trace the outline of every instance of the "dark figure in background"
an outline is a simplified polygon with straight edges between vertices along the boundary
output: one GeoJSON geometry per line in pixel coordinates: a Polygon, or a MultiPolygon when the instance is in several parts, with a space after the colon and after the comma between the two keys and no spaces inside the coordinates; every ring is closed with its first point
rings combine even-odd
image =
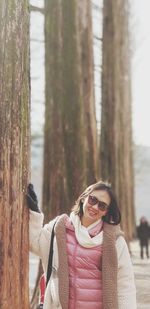
{"type": "Polygon", "coordinates": [[[149,257],[149,250],[148,245],[150,233],[150,228],[148,222],[145,217],[141,217],[140,222],[140,224],[137,229],[137,235],[140,241],[141,257],[143,260],[144,254],[143,256],[144,252],[144,246],[146,250],[146,255],[148,259],[149,257]]]}

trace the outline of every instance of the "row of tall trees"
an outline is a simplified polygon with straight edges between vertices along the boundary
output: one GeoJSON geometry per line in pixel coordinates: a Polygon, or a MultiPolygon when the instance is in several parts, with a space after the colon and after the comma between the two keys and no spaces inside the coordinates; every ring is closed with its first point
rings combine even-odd
{"type": "MultiPolygon", "coordinates": [[[[131,115],[130,64],[127,1],[119,0],[108,1],[104,0],[103,27],[102,100],[101,131],[100,141],[97,135],[95,111],[94,84],[92,23],[91,12],[91,0],[69,0],[63,1],[45,0],[45,68],[46,86],[45,90],[46,106],[45,112],[43,196],[43,210],[45,214],[46,221],[62,212],[69,212],[75,200],[85,187],[100,178],[111,181],[118,198],[123,218],[123,225],[128,239],[132,238],[134,222],[133,191],[132,140],[131,115]]],[[[27,0],[2,1],[0,5],[0,83],[1,90],[0,95],[0,275],[0,308],[5,309],[12,307],[25,309],[29,308],[28,293],[28,214],[24,202],[24,195],[27,185],[29,170],[29,98],[30,94],[29,71],[29,9],[27,0]]]]}
{"type": "Polygon", "coordinates": [[[43,205],[47,220],[60,212],[69,211],[75,200],[85,186],[90,184],[100,177],[111,182],[118,199],[122,214],[122,224],[128,240],[132,238],[134,231],[134,187],[132,145],[131,92],[130,55],[130,44],[128,14],[128,1],[118,0],[110,1],[104,1],[103,13],[102,76],[102,101],[100,142],[97,133],[95,111],[93,65],[93,49],[91,7],[91,1],[64,1],[47,1],[45,3],[45,43],[46,55],[45,59],[46,67],[46,101],[45,124],[45,138],[43,192],[43,205]],[[98,148],[98,144],[100,144],[100,153],[98,148]]]}

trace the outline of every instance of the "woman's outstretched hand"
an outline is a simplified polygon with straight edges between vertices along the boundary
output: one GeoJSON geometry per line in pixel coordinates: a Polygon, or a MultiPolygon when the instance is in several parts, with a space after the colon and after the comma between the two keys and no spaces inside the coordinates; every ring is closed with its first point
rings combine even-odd
{"type": "Polygon", "coordinates": [[[41,212],[38,206],[38,201],[37,196],[34,190],[33,184],[29,183],[28,188],[27,186],[27,191],[26,198],[28,207],[33,211],[41,213],[39,212],[41,212]]]}

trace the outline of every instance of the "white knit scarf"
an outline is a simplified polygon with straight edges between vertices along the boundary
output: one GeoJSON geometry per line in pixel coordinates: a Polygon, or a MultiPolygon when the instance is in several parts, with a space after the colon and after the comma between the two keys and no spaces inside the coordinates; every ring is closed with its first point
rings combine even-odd
{"type": "Polygon", "coordinates": [[[99,223],[101,223],[101,219],[98,220],[89,226],[87,228],[82,225],[80,219],[78,215],[77,215],[73,212],[71,212],[70,217],[72,222],[75,229],[75,235],[79,244],[84,247],[88,248],[97,246],[98,245],[102,244],[103,240],[103,231],[102,231],[98,234],[95,236],[91,238],[88,231],[99,223]]]}

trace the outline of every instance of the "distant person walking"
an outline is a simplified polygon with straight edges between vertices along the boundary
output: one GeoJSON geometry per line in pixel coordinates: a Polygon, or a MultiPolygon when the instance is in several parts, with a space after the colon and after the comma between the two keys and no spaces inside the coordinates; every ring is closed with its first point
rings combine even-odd
{"type": "Polygon", "coordinates": [[[141,252],[140,252],[142,260],[144,257],[144,247],[146,250],[146,255],[148,259],[149,257],[149,249],[148,247],[149,243],[150,229],[147,219],[145,217],[141,217],[140,222],[140,224],[137,229],[137,235],[140,241],[140,246],[141,252]]]}

